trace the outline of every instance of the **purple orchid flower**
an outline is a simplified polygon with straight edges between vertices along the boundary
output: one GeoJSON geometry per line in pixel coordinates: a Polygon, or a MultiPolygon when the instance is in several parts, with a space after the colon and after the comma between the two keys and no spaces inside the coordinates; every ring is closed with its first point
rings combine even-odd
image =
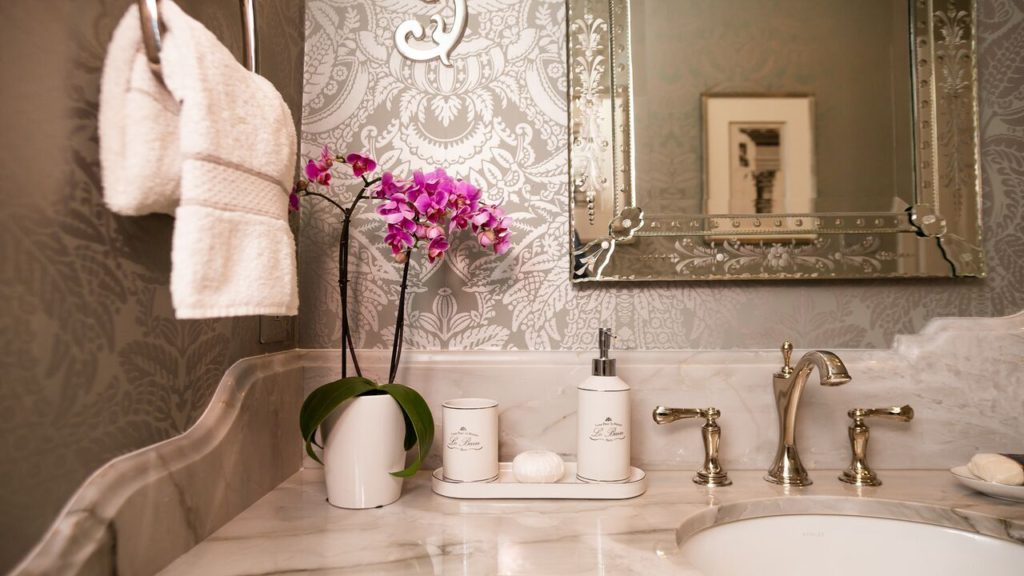
{"type": "MultiPolygon", "coordinates": [[[[448,237],[452,232],[471,229],[481,247],[502,255],[511,248],[510,219],[499,206],[480,204],[481,190],[470,183],[450,176],[442,167],[428,172],[416,170],[408,180],[397,178],[392,172],[385,172],[366,190],[371,197],[381,201],[376,208],[376,213],[384,219],[387,231],[383,240],[399,263],[407,262],[409,250],[423,244],[430,264],[442,259],[450,248],[448,237]]],[[[331,181],[331,169],[336,160],[351,165],[354,176],[361,177],[378,169],[376,161],[362,154],[351,153],[343,157],[334,155],[326,144],[321,150],[318,158],[308,160],[304,172],[309,181],[301,180],[303,187],[296,186],[289,196],[289,210],[298,211],[305,187],[312,184],[329,185],[331,181]]]]}
{"type": "Polygon", "coordinates": [[[418,213],[424,217],[431,223],[436,224],[445,217],[449,195],[446,186],[438,186],[432,193],[425,189],[420,189],[413,202],[418,213]]]}
{"type": "Polygon", "coordinates": [[[410,183],[396,178],[391,172],[384,172],[381,177],[381,181],[374,187],[373,196],[379,199],[389,199],[396,194],[406,194],[411,188],[410,183]]]}
{"type": "Polygon", "coordinates": [[[324,145],[321,149],[320,157],[316,160],[310,159],[307,163],[305,169],[305,174],[308,179],[322,185],[329,185],[331,180],[331,175],[330,171],[334,161],[334,157],[327,145],[324,145]]]}
{"type": "Polygon", "coordinates": [[[449,228],[449,232],[460,230],[464,230],[471,224],[471,220],[478,210],[478,202],[480,195],[479,189],[472,185],[459,179],[455,184],[453,194],[449,195],[448,208],[451,213],[449,228]]]}
{"type": "Polygon", "coordinates": [[[477,237],[479,244],[484,248],[492,248],[496,254],[504,254],[512,246],[508,227],[510,219],[501,208],[495,205],[481,205],[478,213],[472,217],[472,228],[477,237]]]}
{"type": "Polygon", "coordinates": [[[385,243],[391,247],[392,254],[397,258],[400,254],[404,254],[405,248],[413,246],[415,239],[403,226],[394,224],[388,224],[387,228],[387,232],[384,239],[385,243]]]}
{"type": "Polygon", "coordinates": [[[355,153],[349,153],[345,159],[346,163],[351,165],[354,176],[359,177],[376,170],[377,165],[374,159],[355,153]]]}
{"type": "Polygon", "coordinates": [[[322,164],[313,160],[309,160],[305,168],[305,174],[309,181],[324,185],[329,185],[331,180],[331,174],[329,168],[324,168],[322,164]]]}
{"type": "MultiPolygon", "coordinates": [[[[408,222],[412,224],[412,230],[415,230],[415,219],[416,215],[415,211],[408,201],[407,197],[401,193],[394,193],[390,198],[380,204],[376,209],[377,213],[383,217],[388,224],[397,224],[408,222]]],[[[408,227],[408,225],[403,224],[403,227],[408,227]]]]}
{"type": "Polygon", "coordinates": [[[428,261],[432,264],[443,257],[448,249],[449,245],[446,239],[443,235],[440,235],[431,240],[429,243],[427,251],[428,261]]]}

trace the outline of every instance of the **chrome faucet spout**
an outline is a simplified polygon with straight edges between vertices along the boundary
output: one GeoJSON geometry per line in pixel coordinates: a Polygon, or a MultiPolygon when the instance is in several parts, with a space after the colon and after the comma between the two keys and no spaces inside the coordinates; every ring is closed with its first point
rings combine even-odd
{"type": "Polygon", "coordinates": [[[818,350],[807,352],[797,363],[795,367],[790,367],[790,358],[792,351],[792,344],[788,342],[783,344],[784,367],[773,376],[773,390],[779,418],[779,444],[774,461],[765,479],[770,482],[783,485],[806,486],[812,483],[800,459],[796,443],[796,423],[798,406],[806,383],[814,368],[818,369],[819,381],[822,386],[837,386],[849,382],[851,378],[842,360],[832,352],[818,350]]]}

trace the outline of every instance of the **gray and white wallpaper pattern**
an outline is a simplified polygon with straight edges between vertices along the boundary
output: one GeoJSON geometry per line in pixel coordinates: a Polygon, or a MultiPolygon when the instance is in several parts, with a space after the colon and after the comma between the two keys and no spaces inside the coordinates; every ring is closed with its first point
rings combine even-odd
{"type": "MultiPolygon", "coordinates": [[[[453,53],[454,68],[406,61],[396,52],[391,36],[397,24],[414,16],[424,23],[439,7],[416,0],[309,0],[307,10],[303,126],[303,151],[310,156],[325,142],[338,149],[374,153],[384,168],[401,172],[440,164],[482,186],[487,199],[503,201],[516,219],[513,250],[503,258],[483,255],[466,241],[440,266],[430,266],[417,257],[411,274],[413,290],[406,336],[409,347],[428,349],[592,349],[597,326],[612,326],[619,334],[618,346],[638,349],[771,348],[790,338],[800,347],[886,347],[896,333],[915,333],[931,318],[941,316],[991,316],[1012,313],[1024,307],[1024,73],[1024,6],[1012,0],[979,0],[980,84],[985,237],[991,272],[986,280],[640,284],[573,287],[568,283],[565,28],[565,0],[473,0],[465,40],[453,53]]],[[[300,242],[300,347],[339,347],[337,276],[337,218],[324,205],[305,204],[300,242]]],[[[381,245],[381,222],[365,207],[356,224],[354,310],[357,320],[357,346],[372,348],[388,345],[400,272],[381,245]]],[[[334,191],[345,194],[347,181],[338,180],[334,191]]]]}
{"type": "MultiPolygon", "coordinates": [[[[132,0],[5,0],[0,7],[0,35],[4,92],[0,102],[3,208],[0,212],[0,494],[0,573],[5,573],[35,543],[79,485],[98,467],[120,455],[184,432],[201,415],[227,368],[239,358],[294,347],[294,341],[260,346],[258,318],[179,322],[173,316],[168,289],[172,220],[166,216],[118,217],[102,204],[96,117],[102,64],[111,32],[132,0]]],[[[298,117],[303,39],[302,4],[285,0],[261,1],[263,71],[282,91],[298,117]]],[[[181,7],[212,29],[237,54],[241,53],[240,5],[232,0],[178,0],[181,7]]]]}

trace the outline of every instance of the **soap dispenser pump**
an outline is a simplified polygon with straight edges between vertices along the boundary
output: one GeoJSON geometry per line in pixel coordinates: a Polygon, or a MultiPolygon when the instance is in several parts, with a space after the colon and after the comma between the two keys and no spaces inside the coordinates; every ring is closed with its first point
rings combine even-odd
{"type": "Polygon", "coordinates": [[[617,376],[615,360],[610,357],[611,342],[614,337],[610,328],[601,328],[598,332],[599,357],[592,361],[592,375],[578,386],[577,436],[577,478],[587,482],[626,482],[630,476],[630,415],[629,386],[617,376]]]}

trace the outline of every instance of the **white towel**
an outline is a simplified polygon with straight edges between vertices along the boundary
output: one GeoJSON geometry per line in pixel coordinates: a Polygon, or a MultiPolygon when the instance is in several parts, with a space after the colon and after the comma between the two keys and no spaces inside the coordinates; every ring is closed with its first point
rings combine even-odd
{"type": "Polygon", "coordinates": [[[141,206],[165,206],[171,198],[165,186],[168,174],[178,174],[172,254],[171,295],[177,318],[203,318],[252,315],[296,315],[298,307],[295,243],[288,221],[288,193],[295,166],[296,138],[290,110],[269,81],[244,69],[216,37],[169,0],[160,1],[160,15],[166,30],[162,33],[161,68],[164,85],[139,77],[150,74],[145,61],[137,8],[132,5],[116,29],[110,50],[128,50],[135,56],[108,55],[106,66],[130,64],[130,68],[105,71],[101,100],[101,147],[105,138],[111,139],[102,155],[107,203],[113,209],[128,205],[128,213],[140,213],[141,206]],[[176,158],[171,170],[153,156],[165,153],[176,158]],[[147,150],[144,145],[169,146],[177,141],[176,151],[147,150]],[[127,108],[122,116],[108,107],[120,104],[127,108]],[[156,171],[157,178],[146,180],[147,167],[156,171]],[[145,127],[122,126],[129,122],[141,122],[145,127]],[[128,184],[144,188],[127,193],[128,184]],[[148,98],[149,90],[156,90],[160,97],[148,98]],[[164,106],[167,102],[179,103],[176,108],[164,106]]]}
{"type": "Polygon", "coordinates": [[[137,5],[132,5],[119,24],[109,45],[103,69],[99,113],[100,153],[105,203],[115,213],[132,216],[154,213],[173,214],[179,200],[179,186],[181,167],[178,139],[180,105],[157,77],[151,73],[142,45],[142,38],[137,5]]]}

